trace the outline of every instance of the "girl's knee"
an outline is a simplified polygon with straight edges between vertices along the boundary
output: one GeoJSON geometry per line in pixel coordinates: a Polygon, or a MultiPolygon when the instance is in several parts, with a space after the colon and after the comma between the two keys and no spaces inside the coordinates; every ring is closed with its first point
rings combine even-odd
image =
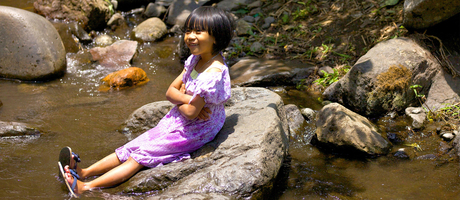
{"type": "Polygon", "coordinates": [[[144,166],[140,164],[136,161],[136,160],[131,157],[130,156],[126,162],[127,164],[135,166],[139,168],[141,168],[144,166]]]}

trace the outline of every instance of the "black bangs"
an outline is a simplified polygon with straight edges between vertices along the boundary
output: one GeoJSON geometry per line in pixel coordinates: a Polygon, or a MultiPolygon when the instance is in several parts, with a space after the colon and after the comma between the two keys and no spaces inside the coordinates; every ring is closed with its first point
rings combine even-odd
{"type": "Polygon", "coordinates": [[[212,34],[211,31],[213,30],[210,30],[208,25],[209,21],[209,17],[202,15],[190,15],[186,22],[184,26],[184,31],[189,31],[193,30],[206,31],[212,34]]]}
{"type": "Polygon", "coordinates": [[[223,10],[215,7],[207,6],[203,6],[196,9],[190,14],[185,22],[183,29],[185,32],[193,30],[206,31],[212,36],[216,38],[216,43],[213,48],[213,54],[221,51],[227,47],[233,35],[234,26],[235,26],[231,16],[223,10]]]}

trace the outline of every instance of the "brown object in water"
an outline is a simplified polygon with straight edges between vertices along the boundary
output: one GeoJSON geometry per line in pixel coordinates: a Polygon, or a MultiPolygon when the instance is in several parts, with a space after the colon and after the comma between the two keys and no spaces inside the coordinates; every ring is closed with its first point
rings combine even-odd
{"type": "Polygon", "coordinates": [[[118,90],[133,86],[140,85],[148,82],[149,80],[145,71],[140,68],[136,67],[132,67],[124,69],[112,73],[108,75],[104,78],[102,80],[108,88],[100,88],[102,91],[114,88],[118,90]]]}

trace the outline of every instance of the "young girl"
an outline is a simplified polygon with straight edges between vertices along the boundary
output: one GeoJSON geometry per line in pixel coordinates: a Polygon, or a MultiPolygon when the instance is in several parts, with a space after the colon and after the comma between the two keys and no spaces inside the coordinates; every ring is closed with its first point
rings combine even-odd
{"type": "Polygon", "coordinates": [[[184,40],[192,55],[186,60],[183,71],[171,84],[166,93],[167,99],[176,105],[156,126],[123,146],[117,149],[111,154],[87,168],[81,169],[76,164],[77,157],[72,154],[70,148],[66,147],[61,151],[59,166],[62,175],[71,193],[81,194],[85,191],[96,188],[113,186],[127,180],[144,167],[155,167],[168,163],[190,158],[190,154],[212,140],[223,126],[225,119],[224,103],[230,98],[231,90],[228,69],[221,54],[222,50],[228,46],[233,34],[234,25],[230,16],[222,10],[214,7],[201,7],[194,10],[187,19],[184,28],[185,32],[184,40]],[[99,174],[103,175],[89,182],[82,182],[76,179],[82,179],[99,174]],[[66,158],[61,159],[62,154],[66,158]]]}

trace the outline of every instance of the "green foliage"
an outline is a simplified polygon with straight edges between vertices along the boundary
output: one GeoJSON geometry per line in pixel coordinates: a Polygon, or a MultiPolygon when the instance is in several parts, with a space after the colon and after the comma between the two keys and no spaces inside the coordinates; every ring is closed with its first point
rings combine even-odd
{"type": "Polygon", "coordinates": [[[392,6],[396,5],[399,1],[400,0],[384,0],[384,3],[383,1],[382,6],[392,6]]]}
{"type": "Polygon", "coordinates": [[[296,88],[297,90],[301,90],[304,86],[304,84],[306,80],[307,79],[301,79],[301,81],[300,82],[296,84],[296,88]]]}
{"type": "Polygon", "coordinates": [[[321,32],[322,30],[322,28],[323,27],[319,26],[315,29],[311,31],[316,34],[317,34],[321,32]]]}
{"type": "MultiPolygon", "coordinates": [[[[418,89],[420,89],[423,87],[420,85],[411,85],[410,88],[411,89],[414,91],[415,95],[415,96],[418,100],[421,105],[424,105],[424,103],[422,103],[422,99],[426,98],[425,97],[425,95],[419,93],[418,89]]],[[[422,106],[427,114],[427,119],[431,122],[435,119],[433,118],[437,118],[435,113],[428,107],[425,105],[426,106],[422,106]]]]}
{"type": "Polygon", "coordinates": [[[417,98],[422,98],[426,95],[420,94],[419,95],[417,88],[422,88],[422,86],[420,85],[411,85],[410,88],[411,90],[412,88],[417,98]]]}
{"type": "Polygon", "coordinates": [[[314,81],[314,83],[317,83],[325,87],[326,87],[337,81],[347,73],[351,68],[351,66],[347,65],[339,69],[333,69],[334,72],[332,73],[328,73],[323,70],[320,71],[323,72],[324,75],[325,76],[314,81]]]}
{"type": "Polygon", "coordinates": [[[113,5],[110,0],[104,0],[110,5],[108,7],[111,14],[112,16],[115,12],[113,8],[113,5]]]}
{"type": "Polygon", "coordinates": [[[348,59],[353,58],[351,56],[344,54],[338,53],[334,51],[331,52],[334,53],[336,55],[340,56],[341,57],[340,61],[342,62],[346,62],[348,59]]]}
{"type": "Polygon", "coordinates": [[[339,77],[338,76],[338,70],[334,69],[333,68],[334,72],[332,73],[328,73],[323,70],[320,71],[324,73],[324,77],[318,79],[314,81],[314,82],[319,84],[325,87],[326,87],[337,81],[338,81],[339,77]]]}
{"type": "Polygon", "coordinates": [[[305,2],[298,1],[297,3],[301,5],[302,5],[303,9],[302,9],[298,7],[297,6],[297,10],[293,12],[292,17],[293,15],[293,20],[302,19],[303,19],[310,15],[311,14],[315,13],[319,10],[318,9],[314,3],[312,6],[311,1],[312,0],[308,0],[305,2]]]}
{"type": "Polygon", "coordinates": [[[321,51],[322,53],[321,59],[326,55],[332,50],[332,47],[324,44],[322,44],[323,50],[321,51]]]}
{"type": "Polygon", "coordinates": [[[234,13],[237,14],[246,14],[250,11],[248,9],[244,8],[238,10],[234,13]]]}
{"type": "Polygon", "coordinates": [[[289,23],[289,18],[290,20],[289,14],[284,14],[281,19],[282,19],[283,24],[285,24],[289,23]]]}
{"type": "Polygon", "coordinates": [[[439,110],[444,113],[446,115],[452,117],[458,117],[456,118],[460,117],[460,105],[458,104],[442,104],[446,106],[442,108],[439,110]]]}

